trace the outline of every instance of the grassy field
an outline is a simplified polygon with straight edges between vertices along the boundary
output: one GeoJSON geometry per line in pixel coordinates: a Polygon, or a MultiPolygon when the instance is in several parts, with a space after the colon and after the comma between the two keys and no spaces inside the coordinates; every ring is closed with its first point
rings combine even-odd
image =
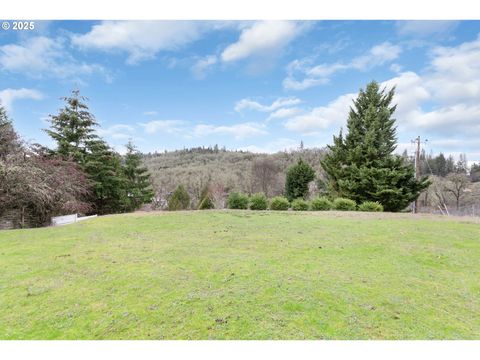
{"type": "Polygon", "coordinates": [[[62,227],[0,232],[0,339],[480,339],[480,227],[478,223],[410,215],[343,213],[316,213],[225,211],[135,214],[108,216],[62,227]]]}

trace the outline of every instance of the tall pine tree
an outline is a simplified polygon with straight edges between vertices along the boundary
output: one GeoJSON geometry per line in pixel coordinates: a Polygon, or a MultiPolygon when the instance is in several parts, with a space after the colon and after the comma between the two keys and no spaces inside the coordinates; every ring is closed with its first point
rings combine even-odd
{"type": "Polygon", "coordinates": [[[121,157],[109,147],[107,143],[99,138],[87,142],[88,151],[85,157],[85,163],[84,168],[92,184],[92,198],[91,200],[94,205],[94,211],[99,214],[116,213],[126,211],[127,207],[126,179],[124,175],[121,163],[121,157]]]}
{"type": "Polygon", "coordinates": [[[394,88],[388,91],[379,88],[379,84],[374,81],[367,85],[366,89],[361,91],[351,107],[347,124],[348,133],[344,136],[341,130],[338,137],[334,136],[333,145],[328,146],[329,152],[321,163],[328,177],[330,191],[333,195],[349,198],[359,203],[366,201],[377,201],[381,203],[386,211],[400,211],[417,198],[422,190],[430,185],[426,177],[417,182],[414,176],[414,169],[412,165],[406,163],[402,157],[393,154],[397,143],[395,121],[392,116],[397,106],[391,104],[394,96],[394,88]]]}
{"type": "Polygon", "coordinates": [[[147,168],[142,163],[141,155],[130,140],[126,146],[127,150],[124,163],[124,172],[126,179],[127,203],[127,210],[132,211],[138,209],[142,204],[150,202],[155,194],[152,189],[150,175],[147,168]]]}
{"type": "Polygon", "coordinates": [[[65,157],[72,157],[78,163],[83,165],[87,151],[87,143],[92,140],[97,138],[94,127],[98,125],[94,117],[90,112],[86,102],[87,98],[81,96],[79,90],[73,90],[71,96],[62,98],[66,103],[65,107],[61,109],[58,115],[50,115],[50,129],[45,130],[50,137],[57,142],[56,154],[57,153],[65,157]]]}

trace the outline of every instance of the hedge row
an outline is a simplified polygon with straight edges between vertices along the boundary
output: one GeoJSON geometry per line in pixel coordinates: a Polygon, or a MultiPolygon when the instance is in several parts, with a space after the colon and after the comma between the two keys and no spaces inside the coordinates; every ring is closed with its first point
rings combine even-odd
{"type": "Polygon", "coordinates": [[[330,210],[349,211],[382,212],[384,207],[378,202],[367,201],[357,206],[354,200],[343,198],[337,198],[332,201],[326,197],[319,197],[309,202],[302,199],[295,199],[290,203],[287,198],[280,196],[275,197],[268,201],[267,197],[262,193],[255,194],[250,197],[248,195],[240,193],[230,193],[227,200],[227,206],[229,209],[274,210],[287,210],[290,208],[295,211],[305,211],[309,210],[316,211],[326,211],[330,210]]]}

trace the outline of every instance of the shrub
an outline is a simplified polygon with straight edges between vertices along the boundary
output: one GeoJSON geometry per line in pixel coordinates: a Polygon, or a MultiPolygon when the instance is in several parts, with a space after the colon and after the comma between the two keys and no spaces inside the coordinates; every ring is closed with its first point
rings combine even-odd
{"type": "Polygon", "coordinates": [[[304,198],[308,195],[309,187],[309,183],[315,179],[315,173],[313,168],[307,163],[301,159],[297,163],[289,168],[286,173],[285,192],[286,197],[291,201],[297,198],[304,198]]]}
{"type": "Polygon", "coordinates": [[[346,211],[354,211],[356,208],[356,204],[353,200],[345,198],[336,198],[333,203],[333,205],[335,210],[346,211]]]}
{"type": "Polygon", "coordinates": [[[366,201],[364,202],[358,206],[358,210],[360,211],[371,212],[381,212],[385,209],[383,209],[383,205],[378,202],[370,201],[366,201]]]}
{"type": "Polygon", "coordinates": [[[305,211],[309,209],[309,207],[308,203],[304,200],[300,198],[296,199],[292,202],[292,210],[297,211],[305,211]]]}
{"type": "Polygon", "coordinates": [[[214,209],[214,205],[212,200],[211,200],[210,196],[205,196],[201,201],[198,207],[199,211],[200,210],[214,209]]]}
{"type": "Polygon", "coordinates": [[[233,209],[248,209],[248,206],[249,200],[247,195],[240,193],[239,193],[234,192],[229,194],[227,201],[228,208],[233,209]]]}
{"type": "Polygon", "coordinates": [[[268,207],[268,201],[266,197],[263,193],[259,193],[252,195],[250,198],[250,209],[253,210],[266,210],[268,207]]]}
{"type": "Polygon", "coordinates": [[[212,209],[215,207],[212,198],[211,190],[209,185],[206,185],[202,190],[200,195],[198,204],[197,208],[200,210],[212,209]]]}
{"type": "Polygon", "coordinates": [[[287,198],[281,196],[277,196],[277,197],[272,198],[270,204],[270,209],[273,210],[288,210],[289,206],[289,202],[287,198]]]}
{"type": "Polygon", "coordinates": [[[184,210],[189,208],[190,204],[190,197],[188,193],[182,185],[179,185],[170,198],[168,202],[168,211],[184,210]]]}
{"type": "Polygon", "coordinates": [[[326,197],[320,197],[313,199],[311,202],[311,210],[318,211],[325,211],[330,210],[334,207],[333,206],[332,202],[326,197]]]}

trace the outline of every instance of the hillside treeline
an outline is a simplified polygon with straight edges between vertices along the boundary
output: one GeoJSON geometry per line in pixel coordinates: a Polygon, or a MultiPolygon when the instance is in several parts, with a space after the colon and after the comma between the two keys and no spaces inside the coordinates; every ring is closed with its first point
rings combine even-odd
{"type": "Polygon", "coordinates": [[[165,208],[169,197],[179,184],[183,185],[191,196],[192,202],[191,207],[195,209],[201,197],[201,193],[205,186],[210,186],[215,193],[216,207],[224,207],[227,194],[231,192],[239,192],[250,194],[262,192],[268,197],[272,197],[283,194],[285,189],[285,176],[288,168],[301,158],[313,167],[316,174],[316,181],[311,184],[311,197],[325,191],[325,175],[320,163],[324,156],[326,149],[304,149],[300,146],[295,150],[283,151],[272,154],[263,154],[240,151],[231,151],[215,146],[193,148],[161,153],[149,153],[143,155],[143,160],[152,175],[153,187],[156,194],[153,207],[158,209],[165,208]]]}

